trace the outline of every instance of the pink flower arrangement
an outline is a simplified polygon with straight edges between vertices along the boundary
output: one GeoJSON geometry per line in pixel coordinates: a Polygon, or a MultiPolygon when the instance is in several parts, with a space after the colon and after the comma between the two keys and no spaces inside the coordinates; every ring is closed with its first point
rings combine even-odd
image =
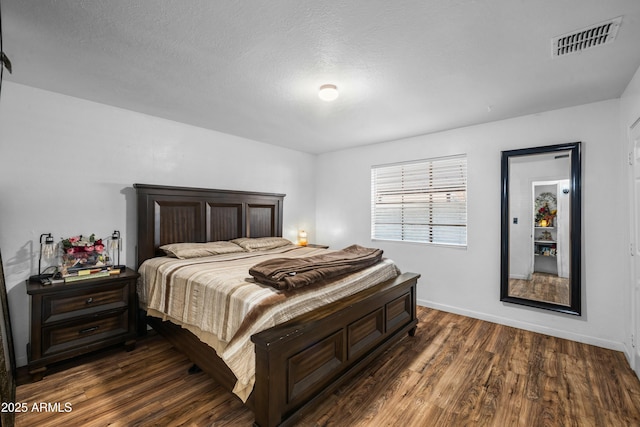
{"type": "Polygon", "coordinates": [[[87,237],[82,235],[75,236],[62,240],[60,245],[63,252],[63,264],[67,267],[82,267],[96,265],[103,265],[107,261],[106,257],[103,253],[106,249],[101,239],[96,239],[94,233],[87,237]]]}
{"type": "Polygon", "coordinates": [[[81,235],[72,237],[62,240],[62,247],[65,253],[70,254],[93,253],[93,252],[102,253],[105,247],[101,239],[95,239],[95,233],[87,237],[81,235]]]}

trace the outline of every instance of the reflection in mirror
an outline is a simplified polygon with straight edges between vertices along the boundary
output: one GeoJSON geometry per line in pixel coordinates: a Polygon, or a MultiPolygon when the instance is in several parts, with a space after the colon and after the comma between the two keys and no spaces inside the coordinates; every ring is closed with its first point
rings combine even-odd
{"type": "Polygon", "coordinates": [[[502,257],[501,300],[580,315],[580,143],[558,145],[507,151],[502,153],[502,257]]]}

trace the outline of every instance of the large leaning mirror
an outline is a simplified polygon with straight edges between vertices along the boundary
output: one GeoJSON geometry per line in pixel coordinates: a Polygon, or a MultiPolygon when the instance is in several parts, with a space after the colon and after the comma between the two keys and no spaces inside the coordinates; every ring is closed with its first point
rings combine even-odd
{"type": "Polygon", "coordinates": [[[581,163],[580,142],[505,151],[502,152],[501,166],[502,170],[501,289],[501,301],[563,312],[576,315],[581,315],[581,163]]]}

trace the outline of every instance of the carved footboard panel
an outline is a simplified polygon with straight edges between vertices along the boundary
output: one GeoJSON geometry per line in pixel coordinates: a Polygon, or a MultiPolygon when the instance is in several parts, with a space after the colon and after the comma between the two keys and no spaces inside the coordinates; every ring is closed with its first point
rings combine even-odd
{"type": "Polygon", "coordinates": [[[296,420],[296,414],[315,401],[324,397],[362,369],[375,357],[397,342],[405,333],[414,334],[417,323],[416,312],[416,286],[419,274],[405,273],[394,280],[383,283],[326,307],[311,312],[286,323],[254,335],[252,339],[256,347],[256,381],[252,397],[255,415],[255,425],[262,427],[290,424],[296,420]]]}

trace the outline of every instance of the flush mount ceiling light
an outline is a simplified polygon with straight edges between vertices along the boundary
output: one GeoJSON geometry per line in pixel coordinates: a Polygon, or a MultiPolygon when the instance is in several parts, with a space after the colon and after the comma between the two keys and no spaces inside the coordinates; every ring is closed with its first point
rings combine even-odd
{"type": "Polygon", "coordinates": [[[321,100],[329,102],[335,100],[338,96],[339,94],[336,85],[330,84],[325,84],[320,87],[318,95],[321,100]]]}

